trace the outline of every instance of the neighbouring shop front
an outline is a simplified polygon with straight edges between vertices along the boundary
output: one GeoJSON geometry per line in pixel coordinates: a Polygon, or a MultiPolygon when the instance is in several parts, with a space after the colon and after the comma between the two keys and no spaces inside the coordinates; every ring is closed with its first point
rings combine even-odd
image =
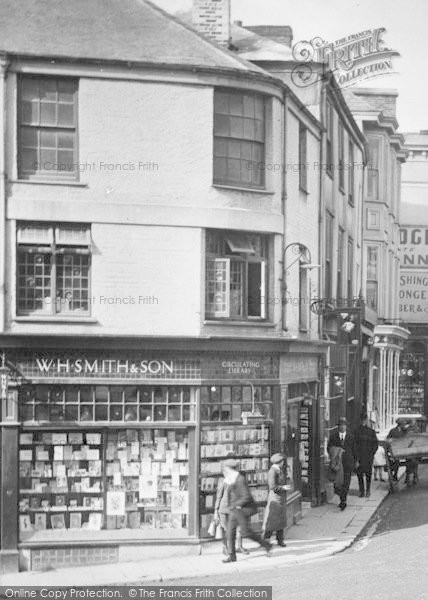
{"type": "Polygon", "coordinates": [[[3,472],[8,472],[8,487],[16,489],[18,511],[14,520],[13,508],[8,506],[9,528],[17,528],[20,568],[33,570],[69,564],[111,562],[134,559],[143,548],[184,544],[195,547],[205,537],[214,512],[215,493],[221,472],[221,459],[231,454],[239,458],[241,469],[246,475],[260,510],[252,519],[260,526],[267,497],[267,475],[270,453],[280,449],[280,418],[279,355],[228,352],[194,353],[53,350],[35,351],[15,351],[8,353],[8,362],[14,365],[19,376],[14,393],[18,400],[16,419],[16,449],[9,448],[3,457],[3,472]],[[18,457],[17,474],[10,467],[10,456],[15,451],[18,457]]]}
{"type": "Polygon", "coordinates": [[[282,417],[281,424],[281,441],[283,450],[287,456],[288,469],[293,481],[293,493],[289,495],[289,509],[290,517],[296,518],[301,510],[301,503],[302,499],[317,505],[324,500],[322,477],[324,420],[325,402],[324,398],[320,398],[320,354],[301,354],[293,353],[282,355],[280,360],[281,398],[282,417]]]}

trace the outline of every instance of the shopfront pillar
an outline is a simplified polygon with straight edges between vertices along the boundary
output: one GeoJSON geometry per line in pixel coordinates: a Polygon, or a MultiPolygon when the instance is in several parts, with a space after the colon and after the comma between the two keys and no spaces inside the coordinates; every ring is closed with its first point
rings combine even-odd
{"type": "Polygon", "coordinates": [[[8,383],[8,371],[7,367],[0,367],[1,387],[1,411],[0,434],[1,467],[0,474],[0,575],[19,571],[18,536],[18,431],[19,427],[18,418],[18,390],[8,383]]]}

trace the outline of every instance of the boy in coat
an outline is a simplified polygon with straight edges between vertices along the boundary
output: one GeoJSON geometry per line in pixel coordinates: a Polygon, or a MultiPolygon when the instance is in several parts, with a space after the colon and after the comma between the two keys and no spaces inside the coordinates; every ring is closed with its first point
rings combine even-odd
{"type": "Polygon", "coordinates": [[[339,495],[340,500],[339,507],[342,511],[346,508],[347,495],[349,490],[352,473],[355,467],[356,459],[355,439],[348,430],[348,425],[346,417],[341,417],[338,422],[338,426],[332,432],[329,439],[327,449],[329,453],[332,447],[343,448],[342,458],[343,474],[343,483],[339,495]]]}

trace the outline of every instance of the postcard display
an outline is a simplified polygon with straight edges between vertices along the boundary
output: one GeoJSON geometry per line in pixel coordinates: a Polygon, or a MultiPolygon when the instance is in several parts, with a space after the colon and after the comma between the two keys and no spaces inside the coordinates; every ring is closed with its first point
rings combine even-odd
{"type": "Polygon", "coordinates": [[[51,529],[84,530],[119,529],[125,528],[149,530],[163,528],[186,529],[188,524],[188,463],[189,453],[188,438],[186,430],[146,429],[126,429],[113,431],[93,432],[29,432],[20,434],[19,469],[20,481],[19,522],[21,538],[31,537],[32,532],[51,529]]]}
{"type": "Polygon", "coordinates": [[[257,524],[262,522],[268,494],[267,476],[270,465],[270,426],[265,424],[222,426],[214,429],[212,424],[201,428],[201,463],[200,486],[200,534],[203,538],[208,536],[208,528],[213,518],[216,494],[218,485],[222,478],[221,461],[231,454],[239,461],[239,469],[246,477],[252,495],[258,505],[258,513],[251,518],[252,522],[257,524]]]}

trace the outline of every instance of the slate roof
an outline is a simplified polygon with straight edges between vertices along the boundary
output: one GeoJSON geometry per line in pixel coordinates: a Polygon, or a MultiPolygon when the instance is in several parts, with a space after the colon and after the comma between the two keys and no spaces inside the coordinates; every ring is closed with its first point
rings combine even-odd
{"type": "Polygon", "coordinates": [[[265,71],[206,40],[188,26],[146,0],[0,0],[0,52],[25,56],[134,62],[158,65],[234,70],[243,73],[268,75],[265,71]]]}

